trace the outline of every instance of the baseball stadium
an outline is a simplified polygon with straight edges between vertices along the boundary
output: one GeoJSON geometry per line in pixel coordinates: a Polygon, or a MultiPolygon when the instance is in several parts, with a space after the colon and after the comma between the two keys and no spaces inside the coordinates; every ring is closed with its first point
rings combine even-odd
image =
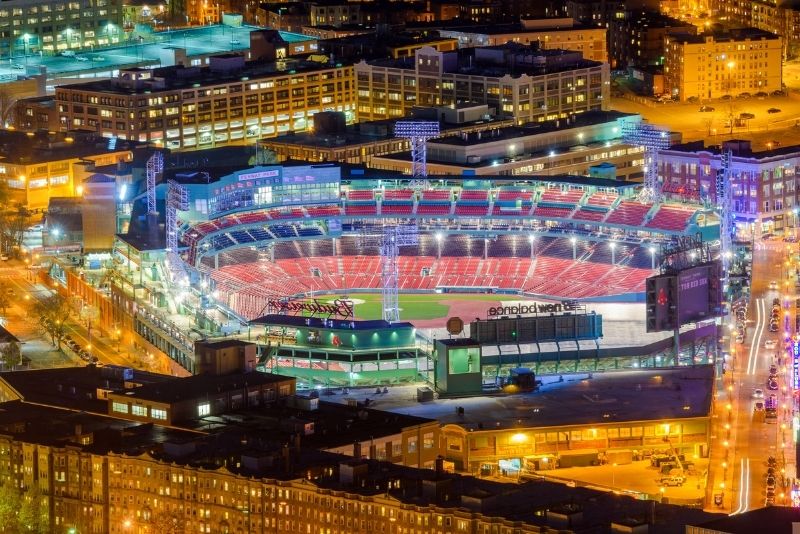
{"type": "MultiPolygon", "coordinates": [[[[486,309],[529,300],[603,306],[611,303],[643,309],[645,280],[657,271],[664,248],[684,236],[718,239],[717,216],[694,200],[642,202],[640,184],[612,179],[577,176],[430,176],[421,184],[410,176],[333,164],[286,163],[248,168],[153,169],[153,198],[135,198],[130,234],[120,236],[115,257],[160,294],[137,320],[136,331],[191,372],[193,355],[187,350],[198,336],[239,335],[260,343],[262,367],[319,383],[348,385],[425,380],[432,372],[436,338],[453,337],[444,329],[448,318],[459,317],[465,323],[487,316],[486,309]],[[166,247],[144,247],[131,237],[137,220],[147,221],[145,210],[166,212],[166,247]],[[345,300],[351,308],[346,317],[327,314],[287,314],[281,303],[311,301],[320,309],[345,300]],[[172,333],[180,342],[155,340],[154,318],[165,314],[183,318],[172,333]],[[387,229],[401,229],[391,236],[392,246],[387,246],[387,229]],[[144,268],[147,260],[156,260],[157,268],[144,268]]],[[[496,354],[496,366],[485,374],[498,374],[513,366],[528,365],[540,372],[566,370],[562,355],[545,359],[542,347],[527,349],[517,344],[516,359],[496,354]]],[[[575,358],[575,370],[635,367],[640,363],[604,357],[598,344],[590,363],[575,358]]]]}

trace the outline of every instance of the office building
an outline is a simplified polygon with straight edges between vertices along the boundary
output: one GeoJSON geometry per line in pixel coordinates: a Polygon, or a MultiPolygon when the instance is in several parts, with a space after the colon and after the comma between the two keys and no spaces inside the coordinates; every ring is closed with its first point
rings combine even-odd
{"type": "Polygon", "coordinates": [[[499,114],[512,116],[519,124],[554,119],[591,110],[605,109],[609,95],[609,69],[607,64],[586,60],[577,52],[538,49],[530,46],[508,44],[500,46],[463,49],[451,52],[439,52],[427,46],[416,51],[413,59],[362,61],[355,65],[358,99],[357,116],[360,121],[399,118],[407,115],[413,106],[447,106],[466,101],[487,104],[499,114]]]}
{"type": "Polygon", "coordinates": [[[730,30],[723,34],[706,33],[701,35],[669,34],[665,40],[664,82],[666,91],[683,102],[689,98],[710,99],[743,94],[767,93],[782,89],[782,40],[778,35],[752,28],[730,30]]]}
{"type": "Polygon", "coordinates": [[[511,42],[525,45],[535,44],[544,49],[559,49],[581,52],[583,59],[601,62],[607,62],[606,31],[605,27],[574,25],[571,19],[545,19],[539,25],[530,24],[535,21],[526,21],[516,24],[503,24],[484,26],[461,26],[451,29],[443,28],[438,30],[440,36],[458,39],[459,48],[502,45],[511,42]]]}
{"type": "Polygon", "coordinates": [[[338,111],[346,113],[348,122],[354,121],[353,67],[289,59],[278,62],[246,62],[241,55],[212,56],[207,67],[173,67],[123,70],[116,78],[57,87],[56,94],[62,128],[95,130],[103,136],[139,140],[172,149],[190,149],[249,143],[260,137],[270,137],[289,131],[303,131],[308,128],[312,116],[319,111],[338,111]]]}
{"type": "Polygon", "coordinates": [[[0,55],[21,57],[27,54],[53,53],[71,49],[79,49],[120,43],[124,38],[122,26],[123,21],[122,2],[118,0],[99,0],[89,3],[62,0],[54,2],[49,0],[10,0],[3,2],[0,10],[0,55]]]}

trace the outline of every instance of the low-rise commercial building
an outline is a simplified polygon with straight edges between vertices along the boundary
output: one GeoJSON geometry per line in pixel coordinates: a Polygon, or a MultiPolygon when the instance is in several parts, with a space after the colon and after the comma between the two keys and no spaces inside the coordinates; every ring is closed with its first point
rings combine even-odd
{"type": "Polygon", "coordinates": [[[130,160],[135,143],[106,139],[88,132],[72,132],[54,133],[43,131],[26,133],[18,131],[0,130],[0,158],[0,178],[6,182],[12,202],[20,204],[30,210],[41,210],[46,208],[51,197],[74,197],[83,195],[83,186],[78,178],[82,176],[79,162],[90,161],[99,166],[111,165],[130,160]]]}
{"type": "Polygon", "coordinates": [[[357,92],[357,116],[360,121],[398,118],[408,115],[413,106],[447,106],[466,101],[488,104],[499,114],[510,115],[520,124],[561,118],[591,110],[606,109],[609,98],[609,69],[607,64],[583,59],[580,53],[557,50],[541,50],[536,47],[508,44],[500,46],[463,49],[451,52],[439,52],[428,46],[417,50],[413,58],[381,61],[362,61],[355,65],[357,92]]]}
{"type": "Polygon", "coordinates": [[[731,29],[725,34],[706,33],[701,35],[671,34],[665,38],[665,58],[664,65],[665,89],[674,97],[684,101],[690,98],[709,99],[738,95],[745,93],[771,92],[782,89],[782,39],[774,34],[753,28],[731,29]]]}
{"type": "MultiPolygon", "coordinates": [[[[337,124],[332,125],[318,120],[322,115],[315,115],[315,125],[312,132],[291,133],[260,141],[258,145],[273,152],[280,163],[287,160],[308,161],[308,162],[335,162],[370,165],[373,157],[408,151],[411,145],[408,139],[399,138],[394,133],[395,120],[363,122],[346,126],[343,119],[337,124]]],[[[493,118],[486,105],[465,105],[422,110],[421,113],[412,115],[418,119],[438,120],[442,137],[460,135],[513,125],[514,121],[509,118],[493,118]],[[422,111],[429,111],[433,113],[425,114],[422,111]]]]}
{"type": "MultiPolygon", "coordinates": [[[[452,175],[471,174],[490,176],[503,175],[588,175],[590,167],[603,163],[614,164],[616,177],[629,180],[641,177],[643,161],[642,149],[622,143],[623,124],[640,121],[640,116],[613,112],[589,112],[570,118],[530,125],[493,128],[487,131],[465,132],[430,140],[427,149],[427,167],[430,174],[452,175]]],[[[408,152],[373,156],[369,165],[378,169],[411,173],[411,158],[408,152]]]]}
{"type": "Polygon", "coordinates": [[[62,129],[92,129],[107,137],[138,140],[173,149],[207,148],[231,144],[245,144],[262,137],[270,137],[289,131],[305,131],[309,126],[311,117],[319,111],[338,111],[346,113],[348,122],[354,121],[355,97],[352,66],[334,65],[288,59],[277,62],[246,62],[241,55],[212,56],[208,67],[175,67],[123,70],[117,78],[57,87],[56,94],[62,129]]]}

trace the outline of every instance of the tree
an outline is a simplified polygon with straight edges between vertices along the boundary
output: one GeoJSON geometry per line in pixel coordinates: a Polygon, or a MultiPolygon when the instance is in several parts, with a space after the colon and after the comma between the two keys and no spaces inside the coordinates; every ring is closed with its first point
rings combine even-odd
{"type": "Polygon", "coordinates": [[[154,534],[185,534],[184,519],[176,510],[171,511],[163,510],[151,514],[148,524],[148,532],[154,534]]]}
{"type": "Polygon", "coordinates": [[[69,305],[67,299],[57,293],[56,294],[35,303],[32,309],[32,313],[44,330],[51,336],[53,345],[61,351],[61,342],[64,338],[66,334],[66,321],[69,316],[69,305]]]}
{"type": "Polygon", "coordinates": [[[14,488],[8,480],[6,483],[0,486],[0,523],[3,527],[3,532],[16,532],[18,524],[18,517],[21,501],[21,495],[18,489],[14,488]]]}
{"type": "Polygon", "coordinates": [[[46,496],[42,495],[38,484],[34,484],[23,493],[21,499],[18,516],[18,530],[21,532],[43,534],[50,531],[49,526],[49,510],[46,496]]]}
{"type": "Polygon", "coordinates": [[[19,343],[13,342],[8,342],[0,350],[0,360],[7,366],[13,366],[14,364],[21,363],[21,352],[19,343]]]}
{"type": "Polygon", "coordinates": [[[0,310],[2,310],[3,315],[6,315],[7,308],[11,305],[11,301],[9,291],[11,288],[10,284],[4,280],[0,280],[0,310]]]}

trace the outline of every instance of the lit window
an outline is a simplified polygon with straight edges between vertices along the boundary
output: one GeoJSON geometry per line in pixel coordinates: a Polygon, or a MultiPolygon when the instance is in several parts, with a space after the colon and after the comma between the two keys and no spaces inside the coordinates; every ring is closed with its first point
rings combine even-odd
{"type": "Polygon", "coordinates": [[[147,417],[147,407],[143,406],[135,405],[131,407],[132,415],[140,417],[147,417]]]}
{"type": "Polygon", "coordinates": [[[112,411],[120,413],[128,413],[128,405],[124,403],[114,402],[113,401],[112,407],[112,411]]]}
{"type": "Polygon", "coordinates": [[[210,404],[208,403],[198,404],[198,416],[202,417],[210,414],[210,404]]]}
{"type": "Polygon", "coordinates": [[[166,420],[167,418],[167,414],[166,410],[153,408],[151,410],[151,419],[166,420]]]}

